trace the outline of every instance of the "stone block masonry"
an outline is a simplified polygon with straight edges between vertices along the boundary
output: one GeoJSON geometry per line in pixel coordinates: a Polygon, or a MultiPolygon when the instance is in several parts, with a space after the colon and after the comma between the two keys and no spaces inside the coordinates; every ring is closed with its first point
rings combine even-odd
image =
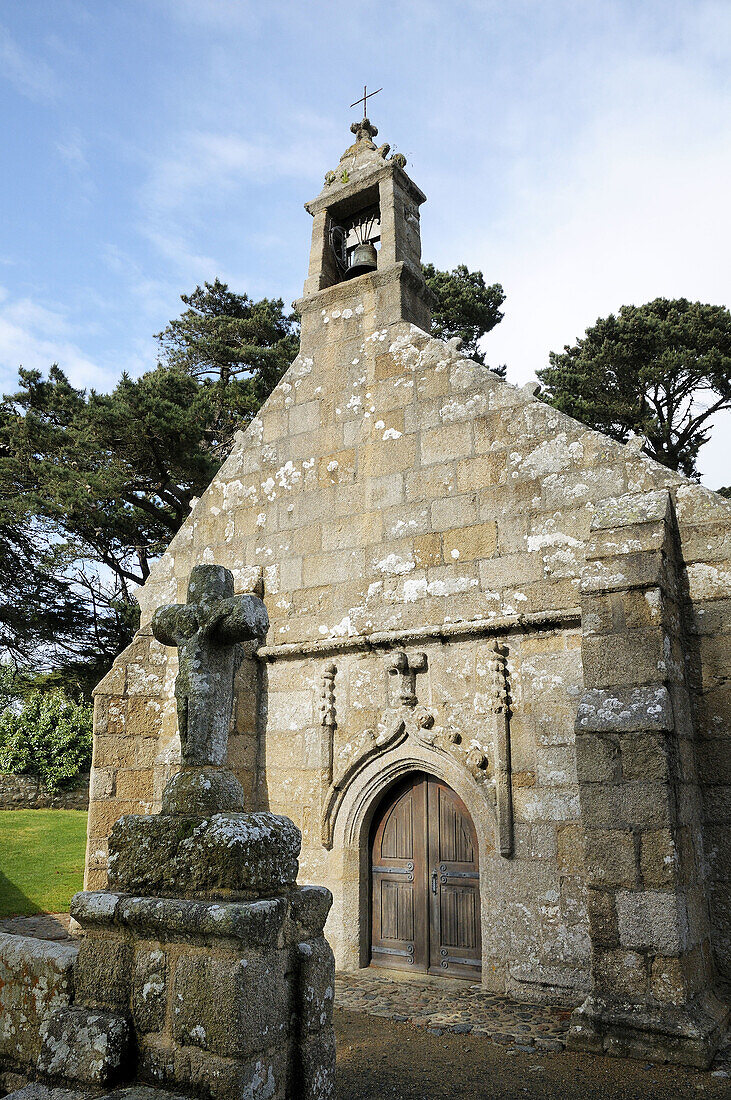
{"type": "Polygon", "coordinates": [[[708,1066],[723,1035],[728,1010],[713,996],[709,912],[705,897],[706,869],[703,852],[703,815],[695,753],[695,741],[685,661],[685,631],[679,570],[677,525],[669,493],[659,490],[639,497],[625,496],[595,512],[582,587],[585,691],[576,718],[576,749],[582,817],[586,832],[588,908],[592,937],[593,992],[574,1016],[569,1041],[572,1047],[708,1066]]]}
{"type": "Polygon", "coordinates": [[[334,967],[332,953],[321,932],[331,903],[328,890],[304,886],[285,896],[242,902],[150,898],[104,892],[76,895],[71,912],[84,930],[76,971],[75,1009],[52,1014],[39,1069],[102,1085],[104,1072],[117,1079],[130,1075],[124,1063],[124,1044],[134,1035],[137,1080],[224,1100],[240,1100],[241,1096],[317,1100],[332,1095],[329,1068],[335,1061],[332,1022],[334,967]],[[109,1050],[117,1055],[102,1066],[80,1060],[83,1049],[75,1039],[82,1024],[92,1034],[97,1019],[111,1036],[109,1050]],[[62,1034],[75,1060],[62,1062],[58,1053],[62,1034]]]}
{"type": "Polygon", "coordinates": [[[36,777],[0,772],[0,810],[23,809],[38,809],[45,808],[87,810],[89,803],[89,774],[80,776],[72,783],[57,790],[49,790],[36,777]]]}
{"type": "Polygon", "coordinates": [[[74,994],[74,966],[78,950],[75,945],[59,944],[31,938],[0,933],[0,1076],[15,1073],[23,1075],[34,1072],[41,1051],[41,1032],[48,1019],[54,1012],[71,1004],[74,994]]]}

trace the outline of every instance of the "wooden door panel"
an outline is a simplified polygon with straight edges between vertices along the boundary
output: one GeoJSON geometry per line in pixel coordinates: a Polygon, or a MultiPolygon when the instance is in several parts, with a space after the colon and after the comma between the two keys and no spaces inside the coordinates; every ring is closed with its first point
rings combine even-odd
{"type": "Polygon", "coordinates": [[[442,947],[472,949],[476,948],[476,892],[472,889],[456,888],[448,884],[442,887],[440,895],[440,941],[442,947]]]}
{"type": "Polygon", "coordinates": [[[371,956],[376,965],[408,969],[426,969],[428,942],[427,927],[427,903],[425,894],[426,868],[425,826],[426,816],[426,789],[418,777],[412,777],[395,790],[377,820],[371,851],[372,916],[371,956]]]}
{"type": "Polygon", "coordinates": [[[479,876],[476,835],[466,807],[448,785],[429,778],[427,799],[428,809],[428,860],[430,875],[430,935],[429,968],[431,972],[464,977],[479,977],[481,970],[481,942],[479,876]]]}
{"type": "Polygon", "coordinates": [[[385,820],[380,848],[380,853],[383,859],[413,859],[414,837],[414,828],[413,815],[414,801],[413,797],[402,798],[389,811],[385,820]]]}
{"type": "Polygon", "coordinates": [[[437,786],[435,793],[438,817],[435,839],[437,848],[434,857],[437,862],[464,863],[472,865],[474,858],[474,851],[469,825],[457,807],[455,796],[443,786],[437,786]]]}
{"type": "Polygon", "coordinates": [[[413,943],[415,926],[414,917],[414,889],[413,884],[407,885],[388,879],[381,881],[381,936],[383,940],[401,940],[413,943]]]}
{"type": "Polygon", "coordinates": [[[377,814],[373,826],[371,848],[372,921],[371,960],[374,965],[427,971],[446,976],[479,977],[481,966],[480,899],[476,835],[469,814],[455,793],[446,784],[422,774],[415,774],[392,790],[377,814]]]}

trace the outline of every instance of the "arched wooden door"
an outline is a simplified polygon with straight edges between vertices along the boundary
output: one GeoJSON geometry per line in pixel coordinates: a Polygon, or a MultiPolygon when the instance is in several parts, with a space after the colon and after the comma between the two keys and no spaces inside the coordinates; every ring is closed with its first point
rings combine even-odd
{"type": "Polygon", "coordinates": [[[371,965],[422,971],[449,976],[479,977],[481,970],[481,937],[478,850],[474,827],[464,804],[445,783],[422,773],[415,773],[388,792],[376,814],[371,833],[371,965]]]}

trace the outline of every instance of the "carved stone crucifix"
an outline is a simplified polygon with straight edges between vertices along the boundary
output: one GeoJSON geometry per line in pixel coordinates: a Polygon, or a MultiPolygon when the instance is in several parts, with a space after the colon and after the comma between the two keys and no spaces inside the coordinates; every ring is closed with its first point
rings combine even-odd
{"type": "Polygon", "coordinates": [[[263,601],[250,594],[234,596],[233,577],[229,569],[214,565],[198,565],[191,570],[186,603],[159,607],[153,616],[152,633],[162,644],[178,647],[179,667],[175,689],[183,765],[196,767],[223,766],[227,757],[228,733],[233,703],[233,683],[236,661],[236,643],[264,636],[268,628],[268,617],[263,601]]]}

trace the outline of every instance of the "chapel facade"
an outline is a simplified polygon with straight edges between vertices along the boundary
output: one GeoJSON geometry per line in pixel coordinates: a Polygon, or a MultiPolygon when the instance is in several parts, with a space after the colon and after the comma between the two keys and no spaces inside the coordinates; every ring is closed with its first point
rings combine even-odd
{"type": "Polygon", "coordinates": [[[173,692],[177,655],[154,639],[149,623],[157,606],[183,600],[192,566],[211,562],[231,569],[237,591],[261,594],[271,621],[266,643],[242,648],[228,758],[252,806],[289,815],[303,833],[300,882],[328,885],[335,899],[326,931],[341,969],[377,966],[466,978],[518,999],[576,1004],[571,1037],[576,1046],[707,1064],[723,1033],[726,1011],[714,992],[718,977],[731,978],[731,505],[721,497],[569,418],[538,399],[535,386],[515,387],[430,335],[429,300],[420,265],[420,208],[426,198],[366,119],[353,127],[356,138],[307,209],[313,219],[311,262],[298,308],[302,318],[301,351],[256,418],[237,436],[233,450],[139,593],[143,625],[97,689],[85,888],[105,886],[108,832],[120,814],[157,811],[165,782],[181,763],[173,692]]]}

